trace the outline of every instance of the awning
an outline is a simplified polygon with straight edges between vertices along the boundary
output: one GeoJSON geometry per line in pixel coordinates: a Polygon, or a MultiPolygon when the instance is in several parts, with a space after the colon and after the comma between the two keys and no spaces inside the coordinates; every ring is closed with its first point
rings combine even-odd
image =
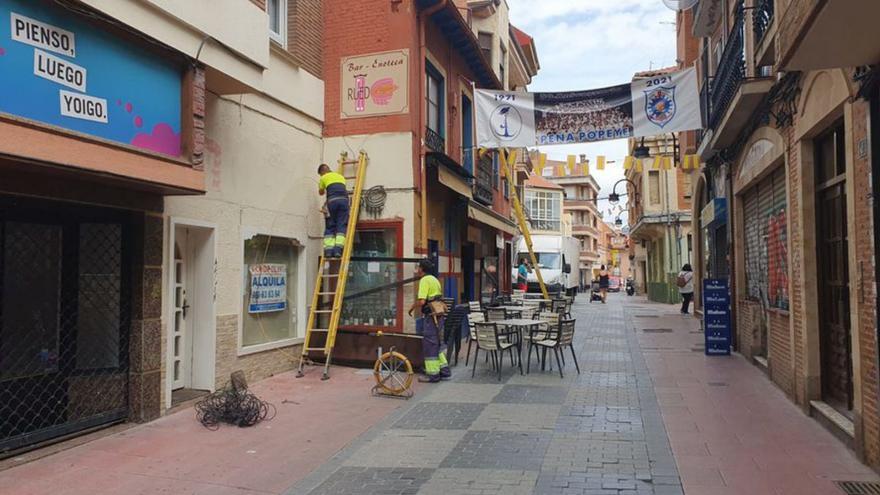
{"type": "Polygon", "coordinates": [[[516,235],[518,230],[514,223],[500,215],[472,201],[469,205],[468,210],[468,218],[484,224],[511,235],[516,235]]]}
{"type": "Polygon", "coordinates": [[[472,192],[470,184],[459,176],[449,171],[445,168],[439,166],[438,171],[438,178],[439,182],[455,192],[469,199],[472,199],[472,192]]]}

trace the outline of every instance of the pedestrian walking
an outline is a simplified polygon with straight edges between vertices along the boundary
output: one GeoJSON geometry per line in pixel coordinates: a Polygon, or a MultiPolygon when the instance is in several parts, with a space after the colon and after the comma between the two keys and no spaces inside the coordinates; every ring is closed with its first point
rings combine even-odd
{"type": "Polygon", "coordinates": [[[685,264],[678,276],[677,283],[682,300],[681,313],[685,315],[689,314],[689,307],[694,295],[693,278],[693,272],[690,264],[685,264]]]}
{"type": "Polygon", "coordinates": [[[324,256],[328,258],[341,258],[346,238],[346,232],[349,220],[349,212],[350,206],[347,186],[345,177],[339,173],[333,172],[327,164],[321,164],[317,170],[320,176],[319,187],[319,195],[326,195],[325,229],[323,242],[324,256]]]}
{"type": "Polygon", "coordinates": [[[442,288],[438,279],[431,274],[434,268],[431,260],[423,259],[419,263],[416,269],[416,277],[419,277],[417,298],[408,312],[411,317],[418,313],[416,325],[417,333],[421,333],[425,375],[418,380],[422,382],[435,383],[443,379],[449,378],[451,374],[446,357],[441,346],[441,330],[444,326],[446,313],[445,305],[442,300],[442,288]]]}
{"type": "Polygon", "coordinates": [[[610,285],[610,276],[607,270],[605,265],[601,265],[599,276],[599,285],[602,303],[605,304],[606,302],[608,289],[610,285]]]}
{"type": "Polygon", "coordinates": [[[529,270],[526,263],[525,258],[521,259],[518,267],[517,278],[517,285],[519,290],[526,291],[527,289],[527,282],[529,270]]]}

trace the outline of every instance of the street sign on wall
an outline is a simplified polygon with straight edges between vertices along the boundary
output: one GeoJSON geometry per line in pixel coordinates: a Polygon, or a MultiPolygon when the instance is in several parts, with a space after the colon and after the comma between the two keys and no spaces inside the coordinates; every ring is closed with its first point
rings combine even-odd
{"type": "Polygon", "coordinates": [[[730,299],[727,279],[703,279],[703,305],[704,313],[705,351],[706,355],[729,355],[731,351],[731,328],[730,299]]]}

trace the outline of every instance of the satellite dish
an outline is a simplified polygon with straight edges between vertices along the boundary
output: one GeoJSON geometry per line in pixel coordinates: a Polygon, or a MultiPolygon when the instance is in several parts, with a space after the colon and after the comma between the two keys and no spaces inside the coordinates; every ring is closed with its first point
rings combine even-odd
{"type": "Polygon", "coordinates": [[[693,8],[700,0],[662,0],[666,7],[673,10],[687,10],[693,8]]]}

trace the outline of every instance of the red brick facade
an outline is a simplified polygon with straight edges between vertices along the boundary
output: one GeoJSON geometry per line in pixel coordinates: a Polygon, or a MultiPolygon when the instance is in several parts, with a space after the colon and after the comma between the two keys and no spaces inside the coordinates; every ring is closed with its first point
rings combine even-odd
{"type": "Polygon", "coordinates": [[[322,41],[323,23],[322,0],[288,0],[288,22],[287,49],[306,70],[317,77],[322,77],[322,41]]]}

